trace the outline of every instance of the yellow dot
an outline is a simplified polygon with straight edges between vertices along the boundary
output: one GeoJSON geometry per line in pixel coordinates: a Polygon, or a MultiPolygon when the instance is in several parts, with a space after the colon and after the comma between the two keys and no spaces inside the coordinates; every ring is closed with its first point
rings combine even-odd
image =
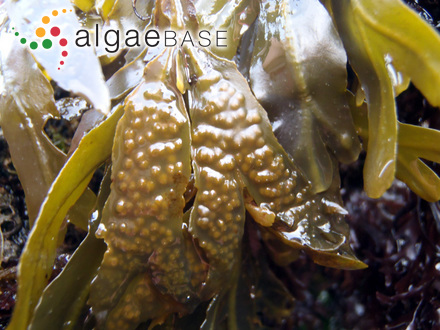
{"type": "Polygon", "coordinates": [[[36,33],[37,37],[44,37],[46,32],[45,33],[45,29],[40,27],[41,28],[37,28],[36,33]]]}
{"type": "Polygon", "coordinates": [[[52,13],[53,16],[57,16],[58,15],[58,11],[57,10],[53,10],[52,13]]]}
{"type": "Polygon", "coordinates": [[[50,22],[50,18],[48,16],[44,16],[42,19],[42,21],[44,24],[48,24],[50,22]]]}
{"type": "Polygon", "coordinates": [[[66,13],[66,9],[63,9],[62,12],[65,13],[66,13]]]}

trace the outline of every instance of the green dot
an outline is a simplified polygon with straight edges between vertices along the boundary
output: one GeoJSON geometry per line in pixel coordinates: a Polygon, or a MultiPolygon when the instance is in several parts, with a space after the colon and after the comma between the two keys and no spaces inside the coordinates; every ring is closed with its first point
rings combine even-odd
{"type": "Polygon", "coordinates": [[[21,38],[20,41],[23,45],[24,44],[26,43],[26,39],[25,38],[21,38]]]}
{"type": "Polygon", "coordinates": [[[36,50],[38,46],[37,42],[31,42],[30,44],[30,48],[34,50],[35,48],[36,50]]]}
{"type": "Polygon", "coordinates": [[[18,36],[19,34],[19,32],[15,32],[15,36],[18,36]]]}
{"type": "Polygon", "coordinates": [[[13,30],[16,28],[12,27],[12,31],[13,30]]]}
{"type": "Polygon", "coordinates": [[[50,49],[52,46],[52,41],[48,39],[46,39],[42,42],[42,46],[46,49],[50,49]]]}

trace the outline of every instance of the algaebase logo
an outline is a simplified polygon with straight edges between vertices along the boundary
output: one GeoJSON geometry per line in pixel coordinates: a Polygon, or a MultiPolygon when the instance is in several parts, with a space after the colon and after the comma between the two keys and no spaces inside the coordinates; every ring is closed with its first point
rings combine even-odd
{"type": "MultiPolygon", "coordinates": [[[[58,43],[62,47],[66,47],[68,43],[67,39],[62,37],[60,27],[55,24],[56,20],[60,15],[68,13],[67,9],[62,9],[61,11],[53,10],[51,14],[52,18],[49,16],[42,16],[41,21],[42,25],[36,29],[34,35],[36,36],[30,40],[29,40],[21,36],[19,31],[15,31],[15,27],[12,27],[15,36],[20,37],[21,44],[28,44],[30,49],[35,50],[42,46],[43,49],[50,50],[54,45],[54,43],[58,43]]],[[[68,51],[64,49],[61,52],[61,58],[64,59],[59,61],[59,65],[61,66],[65,64],[64,60],[68,55],[68,51]]],[[[71,10],[68,12],[73,12],[71,10]]],[[[60,70],[60,67],[57,68],[60,70]]]]}
{"type": "Polygon", "coordinates": [[[145,46],[150,48],[161,47],[171,47],[189,45],[193,47],[197,46],[202,48],[213,47],[222,48],[227,47],[227,37],[228,35],[226,30],[215,30],[211,31],[205,30],[196,31],[184,30],[173,31],[173,30],[151,28],[141,32],[134,29],[129,29],[125,31],[114,29],[109,25],[99,26],[96,22],[94,30],[89,30],[79,26],[76,31],[71,31],[76,28],[72,26],[68,27],[69,23],[77,23],[77,19],[73,10],[62,9],[58,10],[53,10],[50,15],[44,16],[32,26],[35,30],[30,32],[31,36],[26,33],[26,37],[23,37],[21,32],[12,27],[15,36],[19,37],[22,44],[27,45],[35,54],[49,50],[55,54],[47,54],[50,61],[54,60],[59,70],[63,68],[67,69],[66,59],[70,49],[71,55],[71,61],[77,55],[76,48],[90,48],[94,47],[95,51],[100,54],[107,54],[111,56],[121,50],[122,47],[128,48],[141,47],[145,46]],[[61,28],[72,30],[65,31],[63,38],[61,28]],[[64,15],[71,15],[76,17],[67,16],[62,17],[64,15]],[[59,50],[59,55],[56,54],[59,50]]]}

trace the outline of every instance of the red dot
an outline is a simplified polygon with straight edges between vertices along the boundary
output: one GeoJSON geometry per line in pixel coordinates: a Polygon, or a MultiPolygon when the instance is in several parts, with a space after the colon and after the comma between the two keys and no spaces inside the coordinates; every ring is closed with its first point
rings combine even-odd
{"type": "Polygon", "coordinates": [[[66,46],[67,44],[67,40],[64,38],[62,38],[59,42],[60,45],[62,46],[66,46]]]}
{"type": "Polygon", "coordinates": [[[55,37],[59,35],[60,33],[60,29],[57,27],[52,27],[50,31],[51,35],[55,37]]]}
{"type": "Polygon", "coordinates": [[[60,61],[60,65],[64,65],[64,61],[60,61]]]}
{"type": "Polygon", "coordinates": [[[66,57],[68,54],[68,52],[66,51],[64,51],[60,54],[64,57],[66,57]]]}
{"type": "Polygon", "coordinates": [[[60,70],[60,68],[57,69],[60,70]]]}

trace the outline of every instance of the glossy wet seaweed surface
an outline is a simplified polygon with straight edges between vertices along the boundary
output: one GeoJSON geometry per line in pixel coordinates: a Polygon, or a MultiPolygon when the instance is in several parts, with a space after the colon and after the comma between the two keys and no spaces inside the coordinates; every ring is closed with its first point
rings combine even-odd
{"type": "MultiPolygon", "coordinates": [[[[61,228],[65,244],[59,244],[53,269],[46,269],[46,279],[36,281],[36,291],[27,296],[34,305],[45,280],[54,278],[72,257],[72,269],[80,270],[84,285],[79,297],[85,305],[72,312],[80,327],[116,328],[129,326],[143,328],[160,323],[159,328],[196,328],[200,326],[272,328],[428,328],[439,326],[439,204],[424,202],[402,182],[394,179],[389,189],[372,185],[364,189],[364,178],[376,180],[374,171],[387,172],[391,163],[383,163],[397,154],[397,173],[420,195],[435,201],[435,190],[426,192],[417,185],[420,181],[426,188],[438,168],[435,163],[427,162],[431,169],[418,177],[403,169],[408,163],[426,167],[419,158],[429,154],[429,150],[419,155],[403,132],[413,132],[419,137],[440,128],[438,112],[412,85],[397,98],[399,134],[389,126],[390,146],[372,163],[371,150],[382,147],[372,135],[359,100],[364,96],[375,104],[375,90],[366,94],[354,87],[358,109],[351,104],[356,130],[351,122],[343,84],[335,83],[328,89],[316,79],[314,65],[295,68],[296,48],[287,48],[298,85],[297,93],[313,91],[314,98],[288,96],[282,85],[261,84],[260,58],[268,73],[279,75],[272,56],[281,50],[276,42],[284,37],[263,29],[273,23],[263,10],[275,10],[268,2],[262,1],[262,24],[254,30],[271,37],[273,49],[264,55],[256,52],[243,74],[249,77],[249,86],[232,63],[207,52],[185,49],[187,69],[193,73],[191,80],[182,79],[181,54],[176,50],[164,51],[147,64],[147,74],[106,123],[110,126],[106,134],[117,126],[111,159],[112,169],[96,175],[90,188],[99,194],[97,202],[99,214],[91,219],[89,234],[73,258],[72,253],[86,235],[84,221],[61,228]],[[278,131],[274,124],[279,120],[280,105],[309,109],[294,116],[297,129],[308,128],[293,140],[284,134],[290,122],[281,120],[278,131]],[[328,121],[326,104],[319,98],[330,96],[334,104],[340,103],[340,115],[328,121]],[[351,163],[360,151],[356,133],[373,148],[351,165],[338,165],[337,161],[351,163]],[[356,271],[334,270],[313,264],[311,260],[327,266],[358,269],[367,264],[370,268],[356,271]],[[93,263],[90,271],[81,271],[81,257],[93,263]],[[278,93],[284,97],[272,109],[271,100],[278,93]],[[310,146],[310,157],[301,158],[303,146],[310,146]],[[310,159],[321,159],[324,166],[315,168],[310,159]],[[315,141],[309,128],[321,128],[315,141]],[[331,129],[332,123],[343,128],[341,133],[331,129]],[[285,243],[304,250],[299,252],[287,247],[285,243]],[[95,248],[96,256],[83,254],[95,248]],[[339,171],[342,186],[339,197],[339,171]],[[275,140],[268,119],[274,126],[275,140]],[[269,118],[259,103],[267,109],[269,118]]],[[[7,325],[15,300],[17,263],[29,226],[21,188],[8,154],[6,144],[2,142],[1,227],[5,239],[0,301],[2,325],[7,325]]],[[[33,328],[44,328],[44,315],[53,309],[52,298],[59,299],[62,286],[75,279],[68,270],[44,291],[40,306],[26,315],[33,328]]],[[[52,121],[44,127],[46,134],[59,149],[67,151],[70,144],[78,146],[78,141],[69,141],[77,125],[52,121]]],[[[332,2],[346,41],[359,42],[344,25],[343,7],[332,2]]],[[[361,81],[366,78],[357,64],[369,62],[349,46],[347,50],[361,81]]],[[[333,60],[334,76],[345,77],[345,55],[340,52],[333,60]]],[[[412,3],[424,18],[435,27],[436,15],[423,8],[421,3],[412,3]]],[[[254,50],[267,47],[263,39],[256,38],[254,50]]],[[[409,80],[393,83],[399,92],[409,80]]],[[[368,113],[370,120],[381,120],[374,111],[368,113]]],[[[112,68],[104,66],[106,78],[113,73],[112,68]]],[[[422,86],[434,101],[430,87],[422,86]]],[[[290,11],[282,17],[297,19],[290,11]]],[[[330,48],[341,43],[331,38],[330,48]]],[[[27,257],[38,255],[28,248],[27,257]]],[[[68,92],[60,92],[59,97],[69,96],[68,92]]],[[[387,182],[395,176],[387,174],[387,182]]]]}
{"type": "MultiPolygon", "coordinates": [[[[319,328],[324,329],[356,328],[361,329],[382,328],[405,329],[411,324],[416,328],[434,328],[440,325],[438,313],[440,292],[439,221],[434,218],[432,206],[420,199],[397,181],[386,196],[378,200],[369,199],[362,190],[362,165],[359,161],[352,165],[341,167],[344,202],[351,215],[348,220],[351,228],[352,245],[356,254],[369,265],[368,269],[357,271],[334,270],[314,264],[304,255],[288,267],[280,267],[270,263],[271,268],[287,287],[296,300],[282,328],[288,329],[293,327],[301,329],[319,328]]],[[[26,225],[22,224],[17,233],[6,238],[15,250],[9,250],[9,261],[2,264],[0,306],[0,324],[3,329],[8,323],[14,303],[14,295],[16,291],[15,275],[18,258],[12,251],[21,250],[24,242],[19,237],[25,237],[26,225]]],[[[26,221],[26,213],[21,187],[10,163],[7,144],[1,139],[1,179],[2,199],[8,198],[8,205],[26,221]]],[[[404,121],[413,122],[427,119],[435,127],[440,127],[438,112],[429,105],[415,88],[411,88],[398,99],[404,121]]],[[[71,228],[66,237],[66,247],[59,253],[57,267],[64,267],[63,258],[68,258],[84,236],[83,232],[71,228]]],[[[275,324],[268,317],[262,321],[267,327],[275,324]]],[[[252,236],[252,227],[245,235],[252,236]]],[[[4,235],[7,229],[4,224],[2,230],[4,235]]]]}

